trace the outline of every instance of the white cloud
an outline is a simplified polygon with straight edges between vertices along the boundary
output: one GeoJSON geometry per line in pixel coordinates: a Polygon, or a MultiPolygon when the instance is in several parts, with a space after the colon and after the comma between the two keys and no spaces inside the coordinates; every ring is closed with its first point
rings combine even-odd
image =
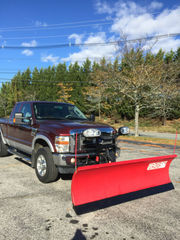
{"type": "Polygon", "coordinates": [[[122,14],[118,13],[118,15],[115,19],[113,24],[111,28],[111,31],[116,33],[117,34],[121,34],[122,30],[125,34],[130,35],[147,35],[145,34],[153,35],[158,34],[175,33],[180,32],[180,24],[176,24],[180,21],[180,7],[171,11],[165,10],[160,14],[156,16],[152,15],[148,12],[141,14],[138,13],[138,6],[137,8],[137,12],[135,11],[130,16],[128,12],[132,12],[132,9],[124,11],[122,14]]]}
{"type": "Polygon", "coordinates": [[[116,14],[114,15],[118,16],[122,15],[128,11],[129,11],[129,15],[130,15],[135,12],[138,13],[143,13],[147,10],[144,8],[132,1],[124,1],[124,2],[120,0],[115,2],[113,5],[110,5],[109,3],[102,1],[99,0],[96,4],[95,6],[98,13],[101,14],[105,14],[105,13],[109,15],[116,14]]]}
{"type": "Polygon", "coordinates": [[[96,5],[96,9],[99,14],[108,13],[108,14],[112,14],[114,12],[114,8],[110,7],[110,5],[106,2],[97,1],[96,5]]]}
{"type": "MultiPolygon", "coordinates": [[[[111,33],[118,35],[121,37],[122,33],[130,39],[135,38],[139,38],[149,36],[161,35],[165,34],[178,33],[180,32],[180,24],[178,24],[180,21],[180,5],[171,10],[167,9],[162,10],[160,14],[158,11],[155,15],[151,10],[156,10],[163,7],[163,3],[158,1],[151,2],[149,6],[141,6],[135,2],[129,1],[118,1],[114,3],[114,4],[110,6],[105,2],[98,1],[97,7],[99,13],[103,12],[109,14],[114,21],[111,27],[111,33]],[[103,9],[104,3],[106,3],[106,8],[103,9]]],[[[173,37],[170,42],[168,38],[163,41],[159,41],[159,45],[155,45],[161,47],[166,51],[165,44],[164,44],[167,40],[167,45],[172,44],[171,47],[173,50],[177,45],[177,40],[173,37]]]]}
{"type": "MultiPolygon", "coordinates": [[[[32,42],[23,42],[21,45],[21,46],[29,48],[27,47],[36,47],[37,45],[37,41],[35,40],[30,41],[32,42]]],[[[33,55],[33,51],[29,49],[26,49],[21,52],[23,55],[29,56],[32,56],[33,55]]]]}
{"type": "Polygon", "coordinates": [[[21,45],[21,46],[26,47],[36,47],[37,45],[37,41],[35,40],[30,41],[32,42],[23,42],[21,45]]]}
{"type": "Polygon", "coordinates": [[[42,62],[52,62],[53,64],[57,64],[59,60],[59,57],[58,56],[54,56],[51,54],[47,56],[42,56],[41,59],[42,62]]]}
{"type": "Polygon", "coordinates": [[[0,47],[3,48],[7,45],[7,41],[3,40],[2,41],[0,44],[0,47]]]}
{"type": "Polygon", "coordinates": [[[75,34],[71,34],[68,38],[69,39],[75,39],[75,44],[81,44],[82,42],[83,35],[79,35],[74,33],[75,34]]]}
{"type": "MultiPolygon", "coordinates": [[[[82,40],[82,35],[75,34],[75,33],[69,36],[69,40],[70,39],[74,38],[76,43],[105,43],[111,41],[116,41],[120,39],[125,36],[130,39],[144,38],[148,36],[154,36],[175,33],[180,33],[180,24],[178,24],[180,21],[180,5],[172,9],[163,9],[163,3],[158,1],[153,1],[148,5],[144,6],[140,5],[134,1],[124,1],[120,0],[113,3],[109,1],[102,1],[98,0],[96,4],[96,10],[98,14],[106,14],[106,18],[114,21],[110,27],[110,32],[106,34],[103,32],[97,32],[97,34],[90,34],[88,38],[82,40]]],[[[93,46],[81,46],[78,51],[70,55],[66,58],[62,58],[61,61],[69,61],[73,62],[77,61],[82,62],[87,58],[98,61],[101,57],[110,58],[114,58],[120,50],[118,46],[112,45],[107,45],[101,46],[95,45],[93,46]]],[[[154,41],[148,41],[145,47],[146,49],[152,46],[152,51],[157,52],[161,47],[164,51],[168,51],[172,49],[175,50],[180,46],[180,39],[176,38],[164,38],[158,40],[154,46],[153,46],[154,41]]]]}
{"type": "Polygon", "coordinates": [[[151,3],[149,7],[149,9],[156,10],[157,9],[161,9],[163,7],[163,3],[155,1],[151,2],[151,3]]]}
{"type": "Polygon", "coordinates": [[[26,49],[21,52],[23,55],[29,56],[32,56],[33,55],[33,51],[29,50],[30,49],[26,49]]]}
{"type": "Polygon", "coordinates": [[[36,22],[35,20],[35,26],[38,27],[47,27],[49,25],[45,22],[42,22],[37,20],[36,22]]]}
{"type": "MultiPolygon", "coordinates": [[[[70,55],[70,56],[66,58],[62,58],[61,61],[70,61],[73,63],[76,61],[81,62],[85,61],[86,58],[88,58],[93,61],[94,60],[98,62],[102,57],[105,57],[107,59],[113,58],[115,55],[116,50],[117,52],[117,47],[113,45],[93,45],[91,46],[85,46],[81,47],[79,52],[71,54],[70,55]]],[[[87,38],[84,42],[85,44],[98,43],[104,43],[107,41],[105,33],[98,33],[98,34],[94,36],[92,35],[87,38]]]]}
{"type": "Polygon", "coordinates": [[[159,50],[159,49],[163,48],[162,49],[167,52],[168,51],[172,50],[176,50],[180,45],[180,39],[177,39],[169,38],[167,39],[160,39],[155,45],[152,50],[153,53],[157,53],[159,50]]]}

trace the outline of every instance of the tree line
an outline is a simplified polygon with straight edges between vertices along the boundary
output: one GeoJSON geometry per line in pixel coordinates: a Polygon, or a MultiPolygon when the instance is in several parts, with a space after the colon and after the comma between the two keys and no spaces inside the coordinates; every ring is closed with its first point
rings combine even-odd
{"type": "Polygon", "coordinates": [[[165,126],[167,119],[180,118],[180,108],[179,104],[180,96],[179,90],[180,78],[180,47],[175,51],[171,51],[166,53],[161,50],[155,54],[142,48],[138,47],[137,48],[125,49],[119,58],[117,58],[113,61],[107,61],[104,57],[98,62],[92,62],[87,58],[81,65],[76,62],[68,66],[64,63],[60,63],[56,66],[38,69],[36,66],[32,71],[29,67],[24,72],[18,71],[16,75],[8,82],[3,83],[0,92],[0,116],[3,117],[9,115],[15,103],[19,101],[29,101],[33,100],[40,101],[57,101],[73,103],[79,107],[84,113],[89,114],[93,113],[101,118],[105,116],[117,119],[135,119],[135,127],[136,135],[138,135],[138,122],[140,117],[160,118],[165,126]]]}

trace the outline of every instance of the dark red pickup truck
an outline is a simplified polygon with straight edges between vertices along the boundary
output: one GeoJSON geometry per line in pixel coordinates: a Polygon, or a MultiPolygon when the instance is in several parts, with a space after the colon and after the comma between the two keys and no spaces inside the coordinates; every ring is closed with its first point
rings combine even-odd
{"type": "Polygon", "coordinates": [[[93,116],[89,120],[76,106],[67,103],[47,102],[35,102],[18,102],[14,107],[9,119],[0,119],[0,157],[7,156],[9,153],[14,154],[30,162],[35,169],[38,179],[42,182],[47,183],[57,180],[60,174],[73,173],[76,165],[77,167],[82,166],[110,162],[116,161],[120,149],[116,147],[116,139],[118,135],[128,134],[130,130],[126,127],[122,127],[117,131],[113,128],[107,125],[93,122],[93,116]]]}

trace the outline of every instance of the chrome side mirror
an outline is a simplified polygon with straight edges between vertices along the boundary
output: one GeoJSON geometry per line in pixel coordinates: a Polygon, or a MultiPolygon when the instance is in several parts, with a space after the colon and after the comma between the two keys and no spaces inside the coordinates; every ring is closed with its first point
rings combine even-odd
{"type": "Polygon", "coordinates": [[[127,135],[131,132],[130,131],[129,127],[120,127],[118,130],[118,135],[127,135]]]}
{"type": "Polygon", "coordinates": [[[15,113],[15,117],[13,121],[15,124],[21,124],[25,125],[23,124],[30,125],[31,123],[32,118],[30,117],[23,117],[23,114],[21,113],[15,113]]]}

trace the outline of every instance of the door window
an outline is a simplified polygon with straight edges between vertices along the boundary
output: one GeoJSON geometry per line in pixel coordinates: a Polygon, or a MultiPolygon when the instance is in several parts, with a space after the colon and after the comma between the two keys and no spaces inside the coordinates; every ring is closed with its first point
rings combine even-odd
{"type": "Polygon", "coordinates": [[[21,110],[21,114],[22,112],[23,116],[25,119],[23,119],[23,122],[27,122],[25,123],[29,122],[29,119],[27,119],[32,117],[32,114],[31,107],[30,103],[26,103],[24,104],[23,105],[23,106],[21,110]]]}

